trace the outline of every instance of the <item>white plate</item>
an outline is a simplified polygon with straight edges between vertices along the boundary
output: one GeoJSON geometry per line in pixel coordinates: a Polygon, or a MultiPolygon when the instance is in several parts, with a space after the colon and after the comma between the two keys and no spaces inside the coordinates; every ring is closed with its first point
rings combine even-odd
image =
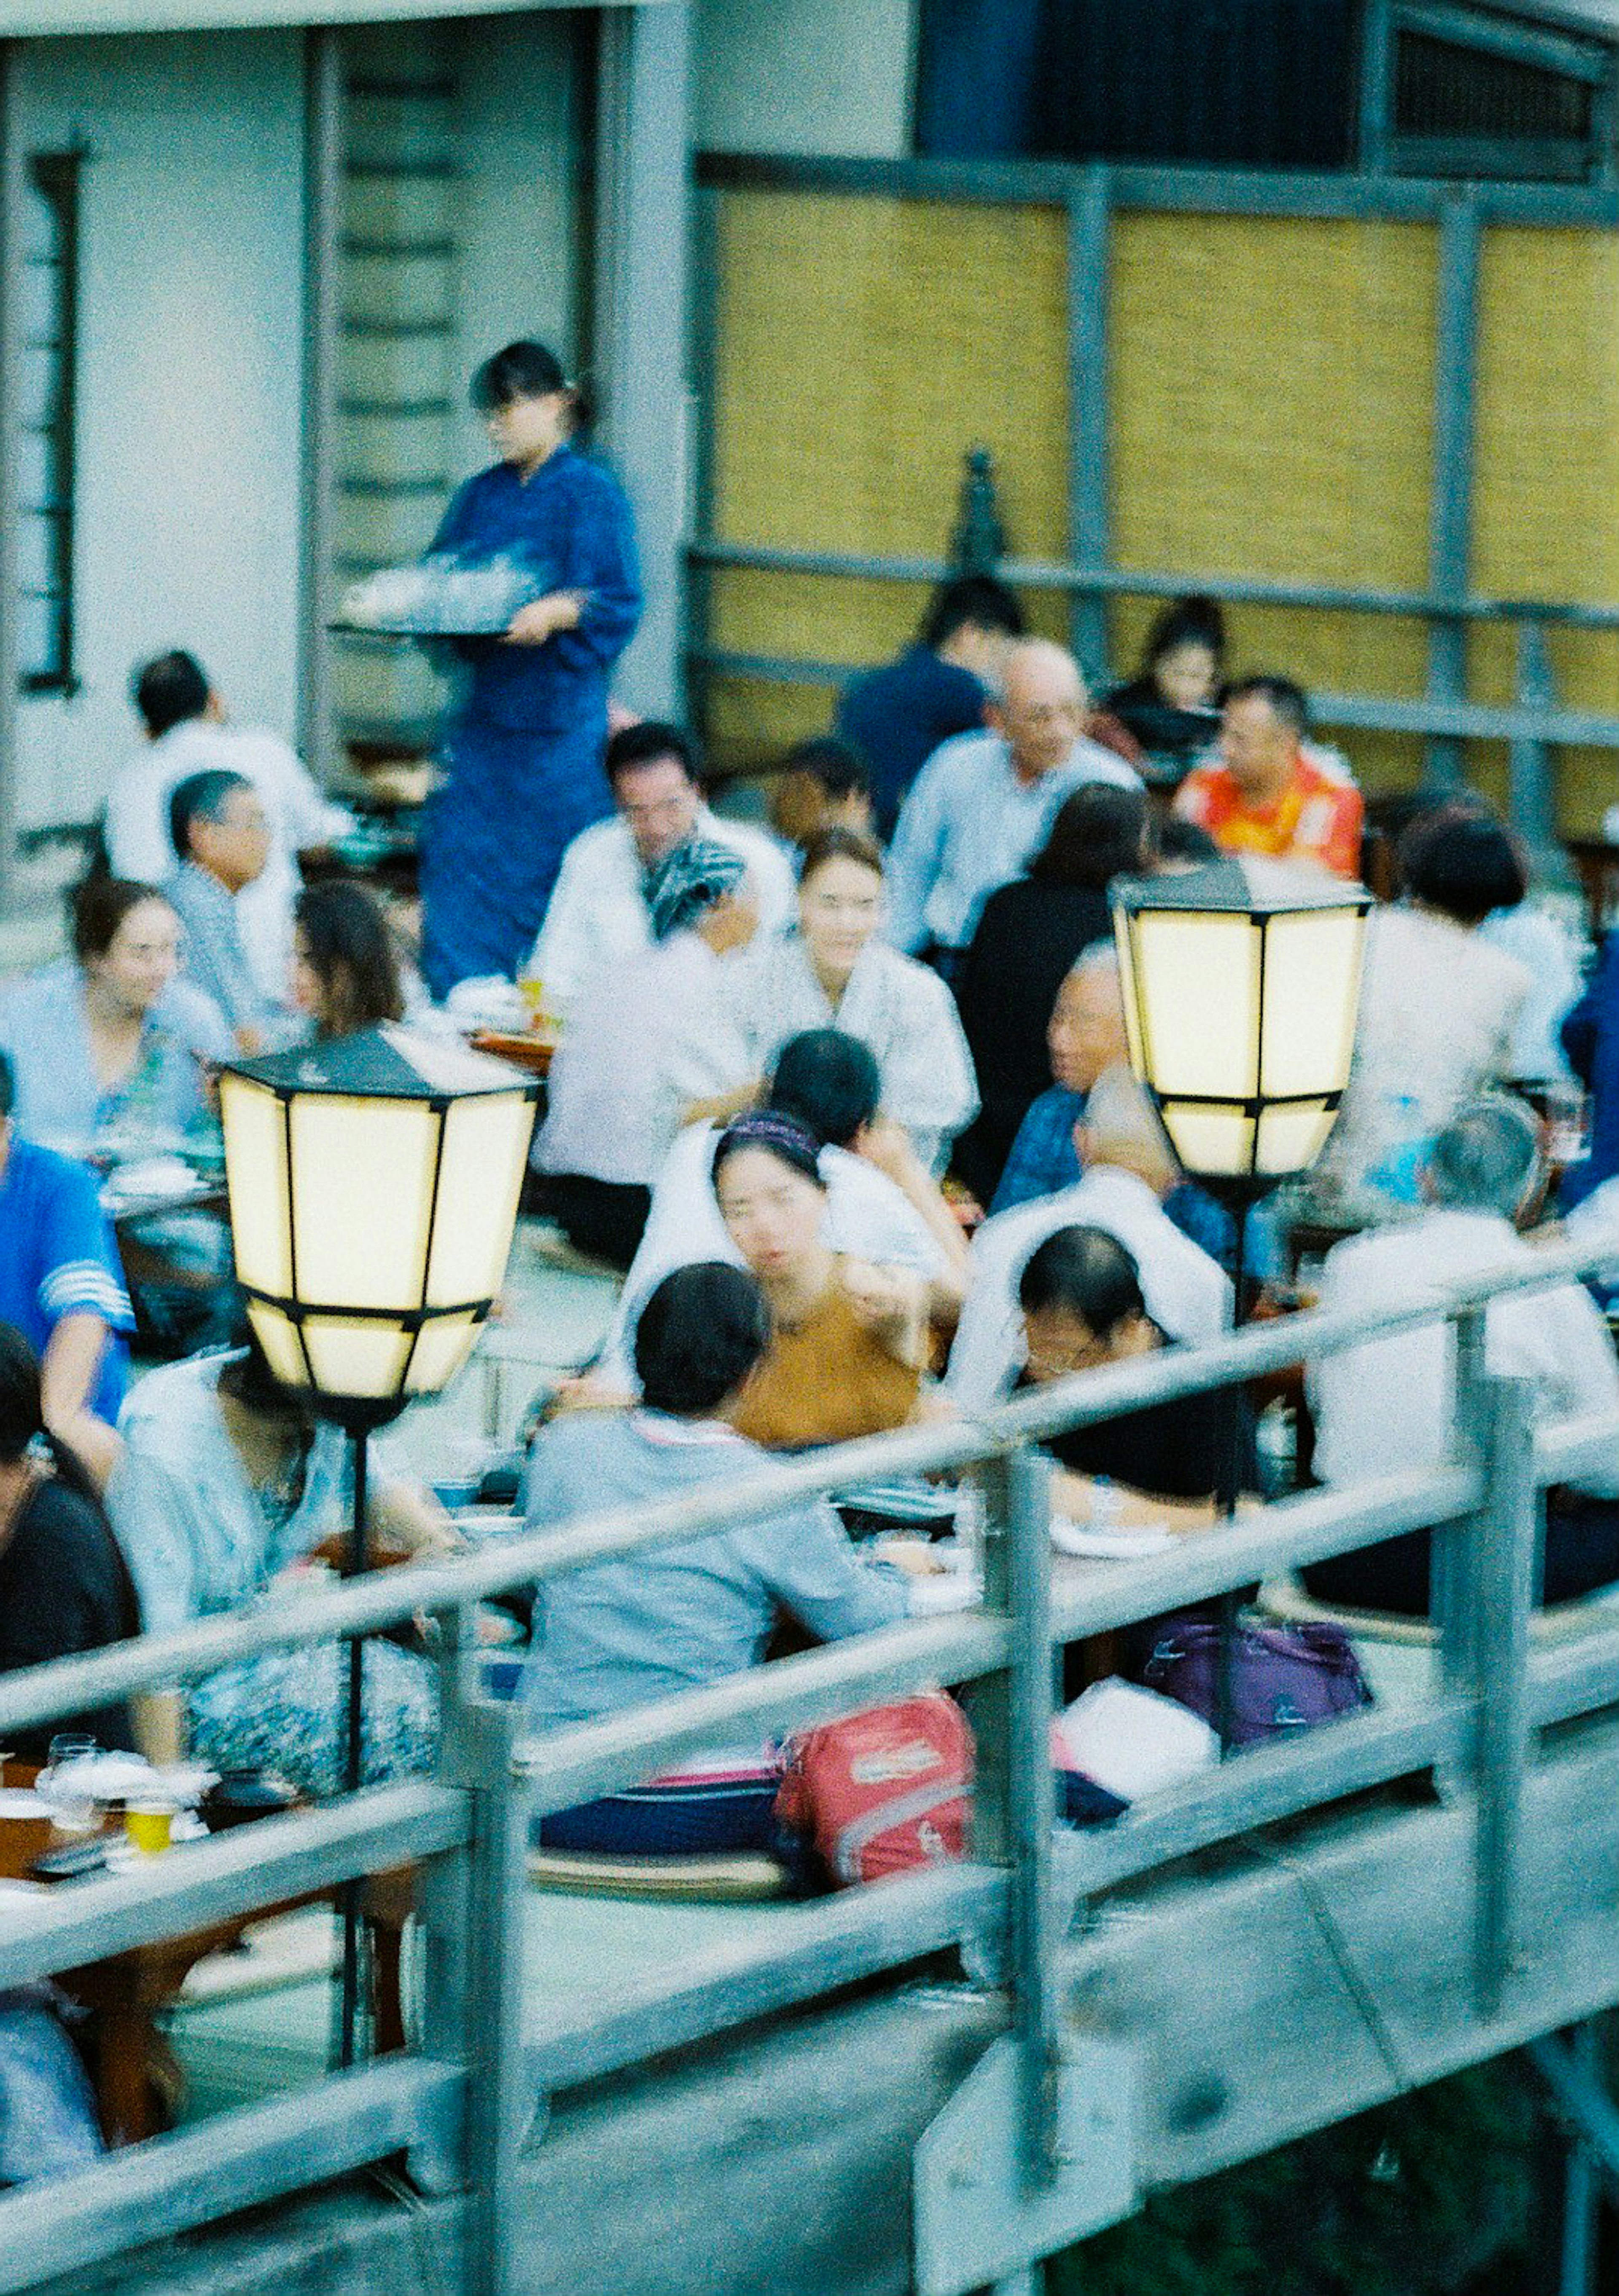
{"type": "Polygon", "coordinates": [[[1064,1517],[1054,1517],[1051,1523],[1051,1541],[1059,1553],[1081,1559],[1124,1560],[1164,1553],[1175,1546],[1175,1535],[1165,1526],[1149,1524],[1128,1529],[1103,1529],[1076,1523],[1064,1517]]]}

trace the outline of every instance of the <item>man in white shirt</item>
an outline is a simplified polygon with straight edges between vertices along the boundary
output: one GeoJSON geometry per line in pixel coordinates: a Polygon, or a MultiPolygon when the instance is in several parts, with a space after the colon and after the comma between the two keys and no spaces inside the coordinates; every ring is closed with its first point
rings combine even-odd
{"type": "Polygon", "coordinates": [[[934,751],[904,802],[889,857],[887,939],[907,953],[930,952],[947,979],[969,942],[991,891],[1017,876],[1043,843],[1063,801],[1077,786],[1096,780],[1140,789],[1140,776],[1119,757],[1083,734],[1088,697],[1074,656],[1051,641],[1035,639],[1015,645],[1006,658],[1002,697],[988,709],[992,731],[957,735],[934,751]]]}
{"type": "Polygon", "coordinates": [[[653,944],[604,964],[579,996],[555,1055],[548,1081],[546,1114],[535,1140],[530,1161],[548,1180],[540,1202],[576,1248],[626,1269],[637,1251],[666,1144],[658,1088],[661,1046],[679,1029],[687,1005],[703,1003],[709,974],[728,951],[746,944],[757,926],[755,912],[736,892],[744,870],[734,852],[703,843],[691,849],[698,865],[678,897],[653,944]]]}
{"type": "MultiPolygon", "coordinates": [[[[796,1118],[825,1144],[821,1165],[828,1193],[828,1237],[836,1251],[919,1275],[928,1283],[930,1312],[947,1318],[960,1308],[968,1253],[948,1209],[899,1131],[878,1116],[881,1078],[869,1048],[838,1030],[805,1031],[781,1047],[766,1095],[767,1105],[796,1118]]],[[[665,1275],[678,1267],[708,1259],[743,1264],[719,1216],[710,1173],[720,1127],[699,1123],[679,1133],[659,1172],[643,1234],[602,1353],[600,1374],[621,1385],[628,1382],[630,1346],[639,1309],[665,1275]]]]}
{"type": "MultiPolygon", "coordinates": [[[[1534,1247],[1517,1232],[1514,1218],[1537,1194],[1541,1170],[1535,1123],[1518,1102],[1486,1095],[1467,1104],[1431,1144],[1422,1178],[1430,1210],[1415,1222],[1350,1238],[1328,1254],[1320,1293],[1323,1309],[1410,1306],[1454,1284],[1534,1265],[1534,1247]]],[[[1334,1487],[1438,1464],[1451,1446],[1455,1405],[1454,1326],[1440,1322],[1325,1357],[1307,1368],[1316,1427],[1315,1472],[1334,1487]]],[[[1583,1286],[1566,1283],[1493,1301],[1485,1313],[1485,1362],[1490,1372],[1530,1382],[1537,1422],[1619,1415],[1619,1367],[1602,1318],[1583,1286]]],[[[1544,1600],[1567,1601],[1619,1578],[1619,1438],[1610,1463],[1583,1473],[1574,1489],[1548,1495],[1544,1600]]],[[[1429,1610],[1429,1535],[1420,1531],[1310,1568],[1305,1582],[1325,1599],[1419,1615],[1429,1610]]]]}
{"type": "Polygon", "coordinates": [[[541,982],[547,1009],[560,1016],[609,964],[636,955],[652,945],[648,886],[682,848],[696,841],[726,847],[741,857],[748,871],[747,896],[767,934],[785,922],[793,903],[794,885],[790,863],[781,847],[764,832],[715,816],[704,803],[697,754],[689,735],[672,725],[646,720],[619,729],[608,742],[604,763],[617,809],[613,817],[586,828],[568,844],[527,968],[541,982]]]}
{"type": "Polygon", "coordinates": [[[1113,1235],[1134,1258],[1147,1316],[1169,1341],[1195,1345],[1217,1338],[1231,1321],[1231,1283],[1216,1262],[1170,1221],[1160,1201],[1181,1177],[1149,1102],[1127,1069],[1116,1067],[1104,1072],[1091,1091],[1076,1136],[1083,1173],[1075,1185],[989,1218],[977,1231],[970,1253],[968,1297],[948,1365],[946,1390],[969,1413],[985,1408],[1004,1393],[1025,1361],[1025,1337],[1018,1301],[1018,1280],[1032,1253],[1047,1237],[1067,1226],[1090,1226],[1113,1235]]]}
{"type": "Polygon", "coordinates": [[[285,1003],[292,945],[293,907],[301,882],[298,855],[323,848],[354,827],[354,816],[325,797],[290,747],[270,731],[228,723],[224,703],[193,656],[176,650],[137,668],[131,693],[146,733],[146,746],[114,775],[102,829],[112,873],[120,878],[161,885],[174,866],[168,814],[169,798],[181,783],[205,770],[234,773],[252,784],[263,807],[269,835],[269,856],[259,876],[241,894],[236,914],[243,948],[258,994],[268,1004],[285,1003]]]}

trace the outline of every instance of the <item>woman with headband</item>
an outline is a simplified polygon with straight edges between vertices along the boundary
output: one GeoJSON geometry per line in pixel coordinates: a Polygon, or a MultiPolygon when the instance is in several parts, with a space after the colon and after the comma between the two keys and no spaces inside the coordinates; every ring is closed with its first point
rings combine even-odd
{"type": "Polygon", "coordinates": [[[846,1440],[896,1428],[919,1414],[928,1339],[922,1278],[836,1254],[825,1234],[826,1193],[816,1140],[792,1118],[763,1110],[733,1122],[716,1145],[713,1168],[715,1193],[730,1237],[765,1292],[771,1314],[772,1341],[733,1415],[738,1431],[768,1448],[793,1448],[846,1440]]]}

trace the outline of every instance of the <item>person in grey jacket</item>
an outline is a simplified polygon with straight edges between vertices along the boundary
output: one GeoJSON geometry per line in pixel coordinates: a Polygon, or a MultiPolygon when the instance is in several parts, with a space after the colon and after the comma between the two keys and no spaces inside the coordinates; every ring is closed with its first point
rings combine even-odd
{"type": "MultiPolygon", "coordinates": [[[[535,1609],[534,1642],[521,1688],[528,1727],[538,1734],[725,1678],[759,1662],[780,1610],[824,1641],[870,1631],[903,1620],[909,1608],[904,1575],[887,1566],[862,1563],[830,1507],[818,1500],[721,1532],[590,1567],[544,1583],[535,1609]]],[[[637,1324],[634,1355],[643,1400],[635,1411],[576,1411],[544,1431],[529,1463],[526,1513],[530,1533],[610,1509],[642,1510],[705,1485],[743,1480],[765,1469],[767,1456],[726,1423],[769,1340],[769,1315],[757,1281],[738,1267],[707,1261],[675,1270],[651,1293],[637,1324]]],[[[756,1740],[692,1757],[678,1772],[536,1822],[535,1837],[547,1848],[661,1856],[772,1848],[778,1767],[773,1748],[756,1740]]]]}

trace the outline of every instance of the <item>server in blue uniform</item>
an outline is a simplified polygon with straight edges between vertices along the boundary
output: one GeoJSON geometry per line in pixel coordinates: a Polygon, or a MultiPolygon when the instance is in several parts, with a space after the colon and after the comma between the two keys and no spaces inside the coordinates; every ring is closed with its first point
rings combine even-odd
{"type": "Polygon", "coordinates": [[[536,938],[568,842],[612,808],[603,768],[609,676],[638,622],[642,601],[631,508],[616,480],[571,445],[578,406],[555,357],[539,343],[509,344],[477,371],[471,391],[501,459],[467,482],[453,499],[432,546],[474,562],[509,554],[526,564],[543,586],[501,636],[456,639],[463,684],[443,734],[441,782],[425,809],[421,831],[422,972],[436,998],[467,976],[514,972],[536,938]]]}

